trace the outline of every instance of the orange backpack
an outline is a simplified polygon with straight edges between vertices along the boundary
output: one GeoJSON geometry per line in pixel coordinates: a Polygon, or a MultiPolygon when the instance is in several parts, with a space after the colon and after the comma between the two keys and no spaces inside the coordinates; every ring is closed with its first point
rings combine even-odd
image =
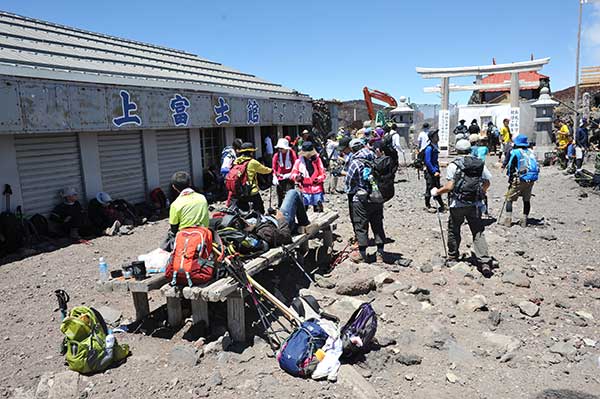
{"type": "Polygon", "coordinates": [[[214,263],[212,255],[213,245],[213,238],[211,230],[205,227],[191,227],[182,230],[177,233],[175,240],[174,248],[168,263],[165,274],[166,278],[171,280],[171,285],[186,285],[190,286],[203,284],[208,282],[213,278],[214,272],[214,263]]]}

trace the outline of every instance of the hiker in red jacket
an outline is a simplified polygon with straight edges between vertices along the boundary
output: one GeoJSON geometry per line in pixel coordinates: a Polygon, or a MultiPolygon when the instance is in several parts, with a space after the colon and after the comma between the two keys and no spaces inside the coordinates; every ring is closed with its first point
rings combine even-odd
{"type": "Polygon", "coordinates": [[[326,178],[326,173],[322,162],[314,147],[313,143],[309,141],[305,141],[302,145],[301,150],[291,173],[291,179],[299,185],[303,197],[304,203],[307,208],[312,205],[314,208],[315,212],[323,212],[324,194],[324,182],[326,178]]]}
{"type": "Polygon", "coordinates": [[[282,138],[278,140],[276,147],[277,151],[273,157],[272,161],[273,179],[273,183],[276,187],[278,202],[278,207],[280,207],[286,195],[287,191],[294,188],[294,183],[291,179],[291,173],[297,158],[295,151],[291,148],[287,139],[282,138]]]}

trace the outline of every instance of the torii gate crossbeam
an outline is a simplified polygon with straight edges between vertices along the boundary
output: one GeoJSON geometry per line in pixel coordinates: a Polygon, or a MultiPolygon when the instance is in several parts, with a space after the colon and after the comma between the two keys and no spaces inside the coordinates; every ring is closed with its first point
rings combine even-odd
{"type": "MultiPolygon", "coordinates": [[[[439,144],[442,155],[447,156],[448,151],[450,127],[449,108],[449,94],[451,90],[449,83],[450,77],[476,76],[477,84],[468,86],[468,90],[476,90],[485,86],[480,84],[481,76],[485,74],[506,73],[510,73],[511,78],[510,83],[511,115],[511,120],[510,127],[513,134],[519,134],[519,119],[520,115],[519,102],[519,90],[520,92],[519,72],[534,71],[540,70],[545,64],[549,63],[550,58],[543,58],[534,60],[514,63],[490,65],[461,67],[431,68],[416,67],[416,72],[426,79],[432,79],[437,78],[441,79],[440,91],[441,95],[441,105],[439,115],[439,134],[440,140],[439,144]]],[[[458,90],[455,86],[453,91],[458,90]]]]}

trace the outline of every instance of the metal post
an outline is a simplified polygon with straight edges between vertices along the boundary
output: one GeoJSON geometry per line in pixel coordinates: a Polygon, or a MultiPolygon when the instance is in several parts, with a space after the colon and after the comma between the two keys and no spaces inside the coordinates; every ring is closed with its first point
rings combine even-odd
{"type": "Polygon", "coordinates": [[[576,69],[575,88],[574,109],[575,107],[574,120],[574,129],[577,128],[578,123],[579,103],[579,78],[580,48],[581,38],[582,16],[582,12],[583,4],[585,0],[580,0],[579,3],[578,31],[577,38],[576,61],[576,69]]]}

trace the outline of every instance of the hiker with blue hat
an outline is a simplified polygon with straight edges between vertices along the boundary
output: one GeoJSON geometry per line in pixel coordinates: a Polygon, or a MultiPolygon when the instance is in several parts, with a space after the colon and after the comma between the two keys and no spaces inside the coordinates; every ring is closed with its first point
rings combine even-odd
{"type": "Polygon", "coordinates": [[[538,161],[530,147],[527,136],[520,134],[514,139],[513,148],[508,158],[507,167],[507,174],[509,178],[509,189],[505,196],[506,202],[505,213],[505,217],[500,223],[507,227],[512,227],[512,222],[513,202],[517,200],[519,197],[523,197],[523,213],[519,223],[523,227],[527,227],[528,218],[531,208],[531,199],[533,186],[538,179],[540,170],[538,161]]]}

